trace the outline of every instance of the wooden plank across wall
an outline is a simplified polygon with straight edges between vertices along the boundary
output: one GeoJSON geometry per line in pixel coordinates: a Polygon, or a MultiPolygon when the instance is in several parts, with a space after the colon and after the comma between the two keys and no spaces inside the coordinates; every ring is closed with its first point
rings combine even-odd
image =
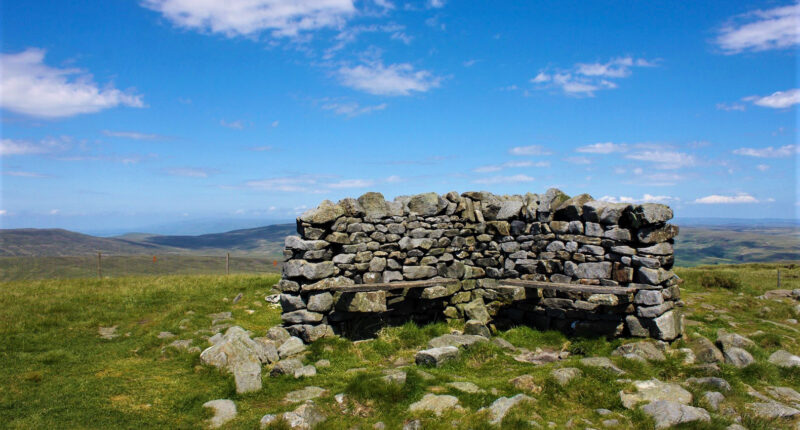
{"type": "Polygon", "coordinates": [[[553,290],[567,292],[577,292],[595,294],[604,294],[625,295],[635,293],[638,289],[634,287],[625,287],[605,286],[591,285],[556,283],[552,282],[512,279],[498,280],[498,285],[514,286],[535,289],[540,289],[553,290]]]}

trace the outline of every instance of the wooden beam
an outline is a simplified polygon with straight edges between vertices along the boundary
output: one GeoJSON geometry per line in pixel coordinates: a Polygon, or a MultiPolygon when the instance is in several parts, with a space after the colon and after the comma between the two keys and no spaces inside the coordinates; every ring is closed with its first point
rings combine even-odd
{"type": "Polygon", "coordinates": [[[552,290],[566,292],[576,292],[596,294],[604,294],[625,295],[635,293],[638,289],[634,287],[626,287],[604,286],[560,283],[526,280],[512,279],[498,280],[499,285],[513,286],[536,289],[552,290]]]}

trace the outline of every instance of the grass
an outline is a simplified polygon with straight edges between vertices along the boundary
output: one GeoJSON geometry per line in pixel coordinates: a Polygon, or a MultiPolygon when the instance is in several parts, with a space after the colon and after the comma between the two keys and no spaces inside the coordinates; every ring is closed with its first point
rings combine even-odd
{"type": "MultiPolygon", "coordinates": [[[[261,392],[236,395],[232,377],[200,364],[199,355],[165,348],[173,339],[157,339],[157,333],[168,330],[205,348],[205,339],[194,332],[210,328],[209,313],[232,311],[235,323],[259,335],[280,322],[280,310],[263,301],[278,278],[274,275],[235,275],[227,276],[169,276],[0,282],[0,361],[0,421],[7,428],[199,428],[208,414],[200,405],[209,400],[226,397],[235,401],[240,414],[227,428],[255,428],[263,414],[285,412],[297,406],[283,403],[286,393],[312,384],[329,390],[317,402],[329,418],[322,427],[329,429],[369,428],[380,420],[393,430],[409,418],[422,418],[425,429],[490,428],[487,413],[479,411],[501,396],[513,396],[521,391],[508,381],[528,373],[542,391],[528,394],[535,400],[512,409],[503,423],[503,428],[530,428],[531,419],[545,427],[552,421],[559,429],[568,426],[601,428],[602,419],[617,418],[621,428],[653,428],[652,420],[640,411],[623,409],[618,393],[630,385],[607,371],[580,366],[582,356],[607,356],[625,340],[568,337],[559,332],[517,327],[498,333],[516,346],[571,351],[572,357],[563,362],[537,366],[518,362],[494,344],[481,344],[464,352],[459,358],[439,368],[417,368],[412,356],[432,338],[462,325],[443,322],[422,326],[411,323],[382,329],[377,339],[355,343],[341,338],[323,339],[310,346],[305,362],[328,359],[332,366],[318,369],[318,375],[308,380],[269,376],[266,368],[261,392]],[[442,417],[408,413],[408,406],[429,392],[456,395],[466,411],[445,413],[442,417]],[[580,367],[585,375],[561,387],[550,374],[555,367],[580,367]],[[384,370],[406,365],[407,377],[404,385],[390,385],[382,378],[384,370]],[[484,391],[474,394],[462,393],[446,384],[455,381],[471,381],[484,391]],[[97,328],[116,325],[119,336],[108,341],[99,337],[97,328]],[[348,398],[344,412],[332,397],[343,392],[348,398]],[[603,418],[594,411],[599,408],[611,409],[613,415],[603,418]],[[234,304],[232,299],[241,292],[244,299],[234,304]],[[346,371],[364,367],[364,372],[346,371]]],[[[683,280],[682,293],[686,306],[688,332],[714,339],[719,328],[749,336],[757,345],[749,349],[758,363],[742,370],[722,364],[722,376],[734,386],[725,403],[741,413],[748,428],[780,428],[788,424],[759,420],[746,414],[744,404],[751,401],[745,383],[761,391],[772,384],[800,389],[800,371],[776,368],[765,359],[779,347],[800,354],[800,327],[784,320],[797,317],[789,300],[766,300],[756,298],[777,284],[777,269],[781,268],[783,288],[800,288],[800,265],[752,264],[676,269],[683,280]],[[732,290],[717,282],[702,284],[711,275],[734,280],[741,286],[732,290]]],[[[707,376],[703,371],[680,364],[682,357],[675,356],[662,363],[641,363],[612,356],[612,360],[633,380],[656,378],[677,383],[691,376],[707,376]]],[[[712,422],[683,428],[722,429],[732,422],[727,416],[715,414],[712,422]]],[[[702,388],[686,387],[699,399],[702,388]]],[[[689,342],[681,339],[673,347],[685,347],[689,342]]]]}

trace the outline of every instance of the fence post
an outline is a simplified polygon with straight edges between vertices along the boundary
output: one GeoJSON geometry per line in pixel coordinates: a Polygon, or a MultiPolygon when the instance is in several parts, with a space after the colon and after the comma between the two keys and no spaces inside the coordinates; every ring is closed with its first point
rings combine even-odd
{"type": "Polygon", "coordinates": [[[226,275],[229,275],[230,263],[230,252],[226,253],[226,275]]]}
{"type": "Polygon", "coordinates": [[[101,262],[101,252],[98,252],[97,255],[97,274],[98,278],[102,279],[101,262]]]}
{"type": "Polygon", "coordinates": [[[777,288],[780,289],[781,287],[781,274],[780,269],[777,269],[777,288]]]}

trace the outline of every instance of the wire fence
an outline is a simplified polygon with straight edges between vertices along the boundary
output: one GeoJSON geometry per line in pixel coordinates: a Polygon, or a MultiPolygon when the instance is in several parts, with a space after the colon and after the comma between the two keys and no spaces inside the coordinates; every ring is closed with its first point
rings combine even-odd
{"type": "Polygon", "coordinates": [[[257,257],[232,255],[214,255],[210,256],[173,254],[159,255],[112,255],[97,253],[91,255],[69,256],[5,257],[0,257],[0,281],[66,278],[99,278],[135,276],[188,275],[263,274],[281,273],[282,259],[276,256],[257,257]]]}

